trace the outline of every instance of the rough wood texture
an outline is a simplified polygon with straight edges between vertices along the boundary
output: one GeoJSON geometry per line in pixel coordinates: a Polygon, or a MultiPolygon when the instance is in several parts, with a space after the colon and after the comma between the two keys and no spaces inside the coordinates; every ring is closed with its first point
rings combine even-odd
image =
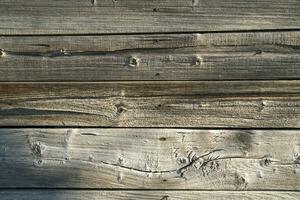
{"type": "Polygon", "coordinates": [[[101,36],[54,36],[48,37],[42,36],[24,37],[0,37],[0,81],[90,81],[113,80],[214,80],[247,79],[299,79],[300,75],[300,32],[254,32],[250,33],[225,33],[203,34],[176,34],[154,35],[131,35],[123,36],[119,35],[101,36]]]}
{"type": "Polygon", "coordinates": [[[298,0],[236,0],[232,1],[216,0],[212,0],[208,1],[204,0],[176,0],[164,0],[160,1],[154,0],[132,0],[128,1],[118,0],[69,0],[51,1],[29,0],[2,0],[0,4],[0,16],[1,20],[0,29],[0,34],[63,34],[102,33],[123,33],[146,32],[174,32],[197,31],[217,31],[240,30],[275,29],[291,29],[300,28],[300,13],[299,15],[300,3],[298,0]]]}
{"type": "Polygon", "coordinates": [[[0,190],[0,196],[1,200],[42,200],[54,200],[52,199],[61,200],[70,200],[68,199],[77,200],[142,200],[195,200],[203,199],[222,200],[239,200],[243,199],[252,200],[299,200],[300,196],[300,192],[284,192],[264,191],[246,192],[248,191],[239,192],[235,192],[215,191],[211,192],[207,191],[86,191],[54,190],[13,190],[0,190]]]}
{"type": "Polygon", "coordinates": [[[45,125],[60,126],[66,126],[70,125],[81,126],[141,127],[226,127],[249,128],[253,127],[278,128],[300,128],[300,81],[237,81],[179,82],[121,82],[79,83],[0,83],[0,126],[29,126],[34,125],[41,126],[45,125]]]}
{"type": "Polygon", "coordinates": [[[300,190],[299,148],[300,144],[300,137],[299,130],[200,130],[176,129],[0,129],[0,187],[11,188],[46,188],[130,188],[135,189],[139,188],[156,189],[201,189],[224,190],[300,190]]]}

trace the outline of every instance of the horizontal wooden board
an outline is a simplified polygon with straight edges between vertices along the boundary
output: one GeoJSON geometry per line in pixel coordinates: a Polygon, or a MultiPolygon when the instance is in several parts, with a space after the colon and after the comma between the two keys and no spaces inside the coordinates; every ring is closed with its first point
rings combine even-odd
{"type": "Polygon", "coordinates": [[[175,81],[153,82],[109,82],[87,83],[0,83],[0,126],[77,126],[142,127],[218,127],[255,128],[300,128],[300,81],[294,81],[197,81],[179,82],[175,81]]]}
{"type": "Polygon", "coordinates": [[[299,160],[300,134],[299,130],[213,130],[179,129],[7,129],[1,128],[0,133],[0,188],[90,188],[165,189],[238,190],[300,190],[300,165],[299,160]]]}
{"type": "Polygon", "coordinates": [[[245,191],[241,192],[213,191],[214,192],[204,191],[137,191],[101,191],[63,190],[5,190],[0,191],[0,198],[3,200],[25,200],[29,199],[34,200],[51,200],[55,199],[60,200],[67,200],[71,199],[76,200],[138,200],[142,199],[147,200],[197,200],[201,199],[224,200],[238,200],[242,199],[253,200],[283,200],[298,200],[300,197],[300,192],[289,192],[267,191],[253,191],[249,192],[245,191]]]}
{"type": "Polygon", "coordinates": [[[163,0],[159,1],[155,0],[132,0],[128,1],[116,0],[69,0],[51,1],[29,0],[2,0],[0,4],[0,16],[1,20],[0,29],[0,34],[11,34],[15,35],[26,34],[86,34],[109,33],[163,32],[209,31],[247,30],[268,29],[293,29],[300,28],[300,2],[297,0],[236,0],[232,1],[214,0],[207,1],[205,0],[163,0]]]}
{"type": "Polygon", "coordinates": [[[261,32],[239,33],[187,34],[143,35],[76,36],[42,36],[0,37],[0,81],[92,81],[115,80],[236,80],[249,79],[253,80],[264,79],[300,79],[300,31],[290,32],[261,32]]]}

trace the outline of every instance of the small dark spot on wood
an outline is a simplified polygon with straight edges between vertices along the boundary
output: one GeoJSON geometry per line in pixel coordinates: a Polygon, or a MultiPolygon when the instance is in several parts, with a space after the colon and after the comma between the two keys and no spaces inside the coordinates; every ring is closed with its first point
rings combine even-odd
{"type": "Polygon", "coordinates": [[[97,5],[97,0],[91,0],[92,5],[97,5]]]}
{"type": "Polygon", "coordinates": [[[252,133],[249,131],[240,131],[242,132],[238,132],[235,137],[236,142],[239,144],[239,148],[243,151],[246,151],[250,149],[252,145],[252,133]]]}
{"type": "Polygon", "coordinates": [[[164,179],[161,181],[166,182],[167,182],[167,179],[164,179]]]}
{"type": "Polygon", "coordinates": [[[95,159],[93,155],[91,155],[93,154],[89,155],[89,160],[90,162],[94,162],[95,159]]]}
{"type": "Polygon", "coordinates": [[[118,112],[121,113],[126,110],[122,107],[118,107],[118,112]]]}
{"type": "Polygon", "coordinates": [[[118,161],[119,165],[122,165],[124,161],[124,158],[120,157],[119,156],[118,161]]]}
{"type": "Polygon", "coordinates": [[[160,76],[160,73],[156,73],[155,76],[160,76]]]}
{"type": "Polygon", "coordinates": [[[37,44],[33,46],[47,47],[50,47],[50,45],[48,44],[37,44]]]}
{"type": "Polygon", "coordinates": [[[258,112],[260,112],[264,109],[265,105],[264,101],[262,100],[257,104],[257,108],[258,112]]]}
{"type": "Polygon", "coordinates": [[[160,10],[157,8],[153,8],[153,12],[158,12],[160,10]]]}
{"type": "Polygon", "coordinates": [[[169,196],[167,195],[166,195],[162,197],[161,200],[169,200],[169,196]]]}
{"type": "Polygon", "coordinates": [[[95,133],[85,132],[87,133],[80,133],[81,136],[97,136],[97,134],[95,133]]]}
{"type": "Polygon", "coordinates": [[[165,137],[160,137],[159,140],[162,141],[166,141],[168,139],[165,137]]]}
{"type": "Polygon", "coordinates": [[[260,165],[263,166],[269,166],[272,162],[271,158],[270,157],[266,157],[260,161],[260,165]]]}
{"type": "Polygon", "coordinates": [[[186,164],[188,162],[187,159],[188,158],[180,157],[182,158],[178,158],[177,160],[179,164],[186,164]]]}
{"type": "Polygon", "coordinates": [[[41,166],[43,163],[43,162],[40,158],[38,161],[37,159],[34,163],[34,166],[37,167],[41,166]]]}
{"type": "Polygon", "coordinates": [[[263,51],[261,50],[256,50],[254,55],[259,55],[263,53],[263,51]]]}
{"type": "Polygon", "coordinates": [[[117,181],[120,183],[122,183],[123,179],[123,174],[120,172],[117,177],[117,181]]]}

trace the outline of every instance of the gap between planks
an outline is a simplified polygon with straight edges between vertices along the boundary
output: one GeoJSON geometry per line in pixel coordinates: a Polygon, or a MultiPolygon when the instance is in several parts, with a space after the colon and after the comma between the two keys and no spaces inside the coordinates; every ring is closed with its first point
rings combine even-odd
{"type": "Polygon", "coordinates": [[[120,190],[110,191],[94,191],[78,190],[74,191],[66,190],[52,190],[48,191],[42,190],[17,190],[13,191],[7,190],[0,190],[0,196],[2,200],[10,200],[12,199],[17,200],[26,199],[38,200],[42,199],[47,200],[53,199],[53,197],[58,200],[67,200],[71,198],[77,198],[83,200],[106,200],[110,199],[115,200],[122,200],[126,199],[135,200],[145,199],[150,200],[188,200],[209,199],[224,199],[239,200],[242,198],[246,198],[250,200],[262,199],[267,200],[279,200],[283,199],[290,200],[298,200],[299,196],[300,196],[299,192],[289,192],[271,191],[263,192],[262,191],[248,192],[217,191],[213,192],[205,191],[182,191],[178,190],[174,191],[150,191],[146,190],[142,191],[124,191],[120,190]]]}

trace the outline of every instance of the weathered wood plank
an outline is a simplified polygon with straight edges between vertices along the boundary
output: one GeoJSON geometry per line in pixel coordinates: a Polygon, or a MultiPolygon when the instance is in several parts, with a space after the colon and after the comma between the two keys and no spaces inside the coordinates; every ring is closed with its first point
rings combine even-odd
{"type": "Polygon", "coordinates": [[[162,129],[5,129],[1,128],[0,133],[0,187],[9,188],[93,188],[128,188],[135,189],[139,188],[156,189],[202,189],[225,190],[300,190],[300,167],[299,158],[300,137],[299,130],[218,130],[162,129]]]}
{"type": "Polygon", "coordinates": [[[300,32],[268,32],[234,33],[194,34],[139,35],[82,36],[65,36],[47,37],[43,36],[21,37],[0,37],[0,49],[2,49],[0,57],[0,81],[91,81],[114,80],[216,80],[249,79],[300,79],[300,32]]]}
{"type": "Polygon", "coordinates": [[[259,0],[255,1],[249,0],[236,0],[232,1],[214,0],[209,1],[201,0],[178,1],[170,0],[156,1],[158,0],[133,0],[127,1],[97,0],[71,0],[51,1],[29,0],[2,0],[0,3],[0,34],[51,34],[116,33],[157,32],[209,31],[273,29],[291,29],[300,28],[300,4],[298,0],[259,0]]]}
{"type": "Polygon", "coordinates": [[[211,192],[207,191],[142,191],[85,191],[55,190],[2,190],[0,193],[0,198],[3,200],[25,200],[29,199],[34,200],[51,200],[55,199],[60,200],[67,200],[71,199],[78,200],[138,200],[142,199],[149,200],[197,200],[201,199],[224,200],[238,200],[242,199],[253,200],[298,200],[300,197],[300,192],[289,192],[267,191],[253,191],[249,192],[245,191],[234,192],[232,191],[228,192],[224,191],[215,191],[211,192]]]}
{"type": "Polygon", "coordinates": [[[206,127],[269,128],[300,128],[300,81],[211,81],[171,82],[166,81],[162,82],[109,82],[87,83],[0,83],[0,126],[67,126],[71,125],[80,126],[140,127],[206,127]]]}

